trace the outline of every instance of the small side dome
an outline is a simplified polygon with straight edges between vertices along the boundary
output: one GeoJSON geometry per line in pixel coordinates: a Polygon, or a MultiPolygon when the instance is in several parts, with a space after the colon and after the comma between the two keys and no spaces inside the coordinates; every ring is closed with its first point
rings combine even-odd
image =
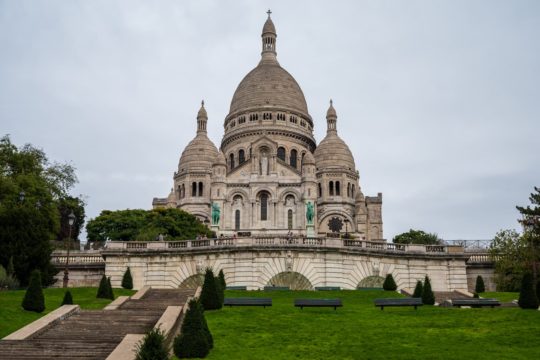
{"type": "Polygon", "coordinates": [[[318,170],[339,169],[344,169],[352,171],[355,171],[355,165],[353,156],[347,144],[334,132],[329,132],[317,147],[314,154],[316,165],[318,170]]]}
{"type": "Polygon", "coordinates": [[[227,166],[226,159],[224,153],[221,151],[219,151],[215,158],[213,165],[214,166],[227,166]]]}
{"type": "Polygon", "coordinates": [[[308,165],[314,165],[316,164],[315,159],[312,153],[308,151],[304,156],[303,159],[303,166],[308,165]]]}
{"type": "Polygon", "coordinates": [[[197,169],[211,169],[213,163],[218,153],[216,146],[212,142],[206,135],[205,133],[198,133],[196,137],[187,145],[181,155],[178,168],[179,172],[197,169]]]}

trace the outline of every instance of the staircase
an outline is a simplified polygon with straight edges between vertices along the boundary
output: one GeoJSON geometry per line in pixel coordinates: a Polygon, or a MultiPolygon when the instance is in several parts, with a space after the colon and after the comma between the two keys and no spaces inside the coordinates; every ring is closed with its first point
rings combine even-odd
{"type": "Polygon", "coordinates": [[[143,334],[152,328],[168,306],[180,306],[184,304],[189,296],[194,295],[194,290],[166,289],[150,289],[140,300],[129,300],[116,310],[83,310],[59,322],[43,332],[25,340],[0,340],[0,359],[4,360],[27,359],[56,359],[91,360],[105,359],[123,339],[126,334],[143,334]]]}
{"type": "Polygon", "coordinates": [[[445,300],[458,299],[470,299],[470,297],[456,291],[448,292],[436,292],[438,291],[434,292],[435,300],[436,303],[443,304],[445,300]]]}

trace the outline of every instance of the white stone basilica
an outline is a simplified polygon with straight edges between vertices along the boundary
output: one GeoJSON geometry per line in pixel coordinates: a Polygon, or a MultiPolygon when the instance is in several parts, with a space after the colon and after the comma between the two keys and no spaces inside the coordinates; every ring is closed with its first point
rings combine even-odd
{"type": "Polygon", "coordinates": [[[182,152],[177,170],[174,174],[174,187],[167,198],[154,198],[152,207],[176,207],[190,212],[209,225],[220,235],[285,235],[290,231],[295,235],[314,236],[318,235],[337,236],[348,233],[358,238],[372,241],[383,239],[382,207],[382,193],[375,197],[363,196],[353,156],[347,145],[337,134],[337,115],[331,101],[327,114],[327,136],[317,145],[313,135],[314,122],[309,113],[303,92],[295,80],[278,62],[276,56],[276,29],[269,15],[262,30],[262,55],[259,64],[245,76],[238,86],[231,101],[230,110],[224,121],[224,134],[219,151],[207,136],[207,114],[203,103],[197,115],[197,134],[182,152]]]}

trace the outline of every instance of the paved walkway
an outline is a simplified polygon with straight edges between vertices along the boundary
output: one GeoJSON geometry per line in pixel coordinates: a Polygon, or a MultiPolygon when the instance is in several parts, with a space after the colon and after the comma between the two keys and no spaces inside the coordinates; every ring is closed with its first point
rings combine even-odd
{"type": "Polygon", "coordinates": [[[4,360],[27,359],[43,359],[104,360],[109,355],[127,334],[144,334],[154,326],[168,306],[182,306],[188,297],[194,295],[194,290],[166,289],[150,289],[140,300],[129,300],[116,310],[83,310],[56,324],[42,333],[26,340],[0,340],[0,359],[4,360]]]}

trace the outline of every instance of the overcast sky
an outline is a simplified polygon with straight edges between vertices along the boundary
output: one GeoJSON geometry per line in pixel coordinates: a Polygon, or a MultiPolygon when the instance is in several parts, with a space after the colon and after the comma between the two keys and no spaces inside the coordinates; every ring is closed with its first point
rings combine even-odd
{"type": "Polygon", "coordinates": [[[540,127],[540,1],[432,1],[112,1],[42,1],[0,0],[0,135],[9,134],[17,146],[28,142],[44,149],[52,160],[74,164],[80,182],[73,193],[87,196],[87,219],[97,216],[102,209],[150,208],[153,197],[166,197],[182,150],[195,135],[197,110],[204,97],[209,117],[209,137],[219,147],[232,95],[239,82],[259,62],[261,30],[269,7],[278,33],[277,44],[278,60],[296,79],[303,89],[314,124],[317,142],[325,136],[327,103],[331,97],[338,114],[338,133],[349,145],[361,175],[360,182],[365,196],[383,192],[383,215],[385,239],[412,228],[438,233],[443,239],[490,239],[501,228],[519,228],[515,204],[527,204],[534,185],[540,186],[540,155],[538,141],[540,127]]]}

